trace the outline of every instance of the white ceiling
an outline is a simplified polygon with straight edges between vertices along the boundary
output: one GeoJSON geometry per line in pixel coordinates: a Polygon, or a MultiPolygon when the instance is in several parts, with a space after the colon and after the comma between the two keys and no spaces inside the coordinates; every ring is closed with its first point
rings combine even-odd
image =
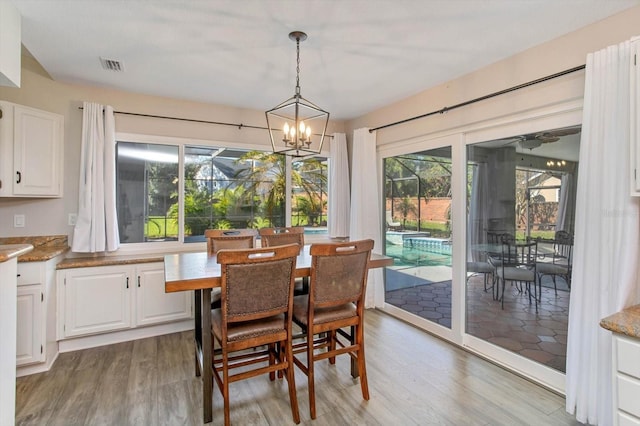
{"type": "Polygon", "coordinates": [[[331,113],[331,119],[350,119],[412,95],[639,4],[639,0],[271,0],[11,0],[22,14],[22,43],[55,80],[114,88],[134,92],[262,110],[266,110],[293,95],[295,83],[295,43],[287,38],[290,31],[303,30],[310,36],[301,46],[300,82],[302,95],[331,113]],[[99,57],[121,61],[125,72],[119,73],[102,69],[99,57]]]}

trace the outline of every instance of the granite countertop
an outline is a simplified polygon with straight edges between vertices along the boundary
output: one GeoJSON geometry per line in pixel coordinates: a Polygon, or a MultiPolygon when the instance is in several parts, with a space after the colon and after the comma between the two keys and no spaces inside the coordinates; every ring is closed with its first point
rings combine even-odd
{"type": "Polygon", "coordinates": [[[164,254],[148,255],[113,255],[115,256],[101,254],[97,254],[93,256],[75,257],[68,257],[57,264],[57,269],[66,269],[88,267],[103,266],[120,265],[146,263],[164,262],[164,254]]]}
{"type": "Polygon", "coordinates": [[[600,326],[616,333],[624,334],[631,337],[640,338],[640,305],[635,305],[605,318],[600,321],[600,326]]]}
{"type": "Polygon", "coordinates": [[[33,250],[33,246],[30,244],[0,244],[0,262],[4,262],[17,256],[25,255],[27,253],[33,250]]]}
{"type": "Polygon", "coordinates": [[[60,255],[66,253],[69,249],[67,235],[54,235],[52,236],[36,236],[14,237],[4,237],[0,238],[0,244],[10,245],[17,244],[28,244],[33,246],[33,250],[19,256],[18,259],[19,262],[25,262],[46,261],[60,255]]]}

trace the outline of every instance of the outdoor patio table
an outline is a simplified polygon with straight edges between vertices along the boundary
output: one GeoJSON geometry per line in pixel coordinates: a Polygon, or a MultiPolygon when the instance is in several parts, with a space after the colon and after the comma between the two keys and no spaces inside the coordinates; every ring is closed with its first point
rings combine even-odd
{"type": "MultiPolygon", "coordinates": [[[[211,315],[211,288],[221,287],[221,269],[215,256],[210,256],[205,252],[192,252],[186,253],[164,255],[165,283],[165,292],[189,291],[193,290],[195,294],[195,305],[194,314],[195,328],[194,333],[195,347],[196,375],[202,377],[203,401],[203,421],[207,423],[212,421],[212,404],[213,380],[211,367],[212,363],[211,315]]],[[[309,252],[309,245],[305,245],[296,262],[296,277],[306,277],[310,275],[311,259],[309,252]]],[[[377,268],[393,265],[393,258],[373,253],[371,254],[370,268],[377,268]]],[[[352,364],[352,374],[355,372],[352,364]]]]}

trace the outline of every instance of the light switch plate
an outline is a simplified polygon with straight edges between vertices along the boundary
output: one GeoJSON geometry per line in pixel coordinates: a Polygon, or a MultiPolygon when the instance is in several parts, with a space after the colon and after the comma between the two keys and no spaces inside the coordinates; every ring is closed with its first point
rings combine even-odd
{"type": "Polygon", "coordinates": [[[20,228],[25,227],[25,215],[23,214],[15,214],[14,217],[14,227],[16,228],[20,228]]]}
{"type": "Polygon", "coordinates": [[[68,216],[68,225],[71,226],[75,226],[75,225],[77,221],[77,214],[73,213],[69,213],[68,216]]]}

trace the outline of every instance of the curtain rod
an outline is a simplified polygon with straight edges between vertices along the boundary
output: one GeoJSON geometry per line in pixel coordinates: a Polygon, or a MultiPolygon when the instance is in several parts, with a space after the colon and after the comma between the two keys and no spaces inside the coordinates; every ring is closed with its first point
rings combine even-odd
{"type": "MultiPolygon", "coordinates": [[[[260,126],[246,125],[239,123],[232,123],[203,120],[186,118],[165,116],[148,114],[137,113],[118,111],[114,110],[114,114],[128,115],[135,116],[153,118],[165,119],[183,121],[210,124],[236,127],[240,130],[243,128],[247,128],[263,130],[270,130],[266,127],[260,126]]],[[[333,138],[333,135],[325,135],[325,137],[333,138]]],[[[84,107],[78,107],[81,111],[84,107]]]]}
{"type": "Polygon", "coordinates": [[[451,106],[427,113],[402,120],[377,127],[369,130],[369,133],[382,129],[405,123],[438,114],[443,114],[451,110],[455,109],[488,99],[524,88],[559,77],[578,71],[585,69],[586,65],[582,65],[569,69],[550,75],[502,90],[451,106]]]}

